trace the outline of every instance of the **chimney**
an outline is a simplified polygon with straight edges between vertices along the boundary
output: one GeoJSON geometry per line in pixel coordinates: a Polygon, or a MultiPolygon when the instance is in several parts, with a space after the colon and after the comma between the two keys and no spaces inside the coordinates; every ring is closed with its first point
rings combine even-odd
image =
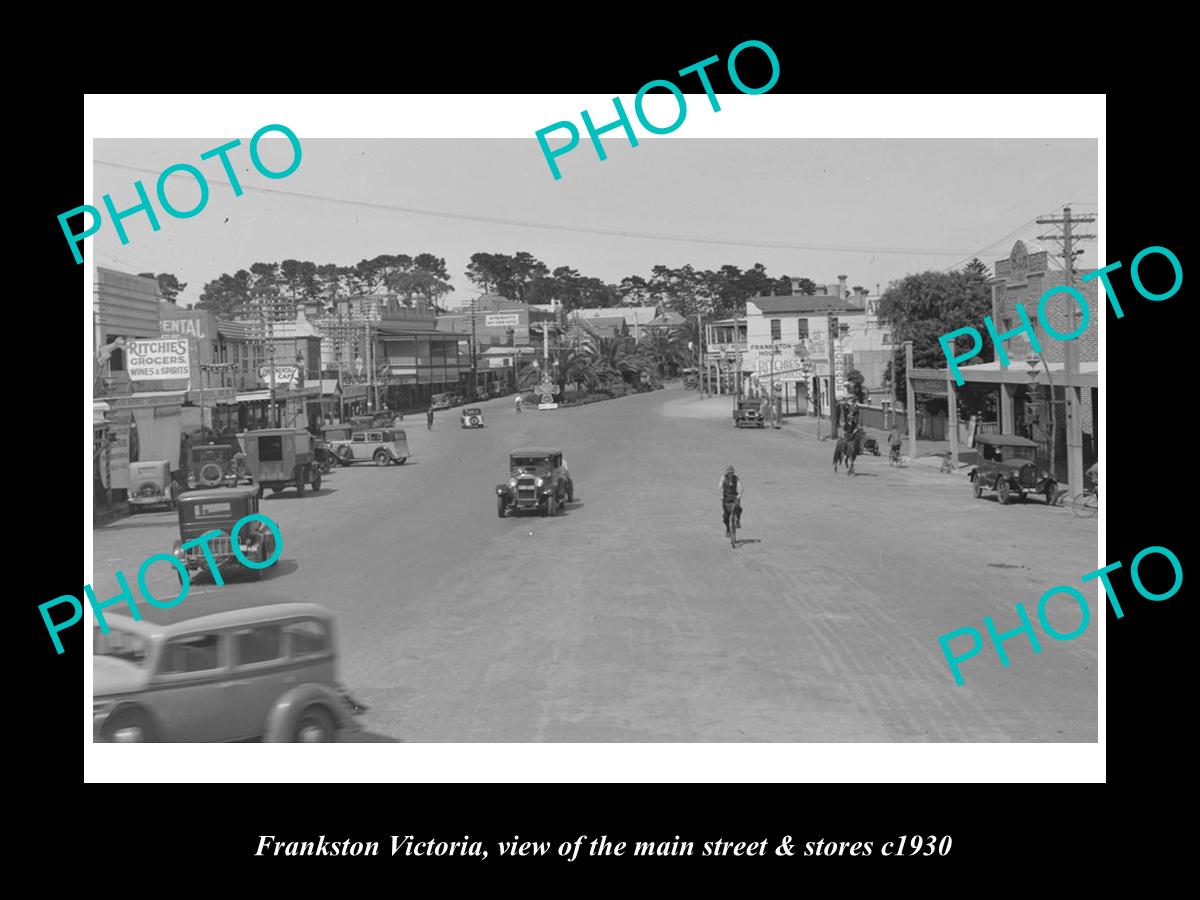
{"type": "Polygon", "coordinates": [[[838,298],[844,300],[847,296],[847,288],[846,284],[848,275],[838,275],[838,298]]]}

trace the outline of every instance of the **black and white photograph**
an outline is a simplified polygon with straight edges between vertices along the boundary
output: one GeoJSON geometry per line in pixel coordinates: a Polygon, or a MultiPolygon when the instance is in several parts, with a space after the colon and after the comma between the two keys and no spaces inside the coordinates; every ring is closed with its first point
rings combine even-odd
{"type": "MultiPolygon", "coordinates": [[[[649,744],[939,745],[1093,744],[1099,740],[1101,583],[1080,579],[1099,568],[1104,290],[1102,159],[1095,137],[919,135],[874,137],[733,135],[740,110],[767,97],[735,97],[706,123],[632,145],[620,127],[565,147],[566,133],[522,137],[334,136],[256,103],[259,131],[165,129],[201,137],[120,137],[101,127],[91,145],[88,207],[59,222],[90,291],[90,586],[80,593],[94,743],[649,744]]],[[[1166,291],[1171,266],[1162,258],[1144,263],[1146,284],[1166,291]]],[[[551,96],[528,120],[549,125],[569,110],[551,96]]],[[[52,641],[72,611],[67,602],[42,612],[52,641]]],[[[992,134],[1008,133],[1002,102],[992,134]]],[[[363,748],[336,751],[350,768],[363,748]]]]}

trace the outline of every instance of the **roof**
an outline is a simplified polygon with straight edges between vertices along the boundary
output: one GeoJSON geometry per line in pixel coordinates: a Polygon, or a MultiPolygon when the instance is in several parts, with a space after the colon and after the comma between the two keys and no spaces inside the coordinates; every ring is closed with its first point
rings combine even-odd
{"type": "Polygon", "coordinates": [[[592,316],[579,320],[579,324],[594,330],[611,328],[616,331],[622,330],[627,324],[625,319],[619,316],[592,316]]]}
{"type": "Polygon", "coordinates": [[[116,613],[106,613],[105,620],[110,627],[118,627],[122,630],[148,636],[155,635],[170,636],[176,633],[214,627],[233,627],[298,616],[315,616],[325,620],[333,619],[329,610],[315,603],[293,601],[284,594],[262,594],[259,590],[237,585],[227,585],[211,593],[193,595],[189,593],[180,604],[164,609],[145,603],[138,604],[141,621],[116,613]]]}
{"type": "Polygon", "coordinates": [[[651,320],[648,324],[652,326],[674,326],[686,324],[687,320],[684,316],[671,310],[667,310],[662,314],[651,320]]]}
{"type": "Polygon", "coordinates": [[[570,314],[577,319],[620,318],[630,326],[637,324],[644,325],[649,323],[656,316],[657,308],[653,306],[647,307],[619,307],[597,308],[578,308],[570,314]]]}
{"type": "Polygon", "coordinates": [[[513,449],[510,454],[512,456],[537,456],[557,454],[562,452],[561,448],[543,446],[541,447],[525,447],[513,449]]]}
{"type": "Polygon", "coordinates": [[[758,296],[750,298],[746,304],[753,304],[764,313],[781,313],[851,312],[864,312],[863,306],[851,304],[834,296],[818,295],[793,295],[791,296],[758,296]]]}
{"type": "Polygon", "coordinates": [[[985,443],[996,446],[1036,447],[1038,445],[1034,441],[1020,436],[1008,434],[978,434],[976,437],[976,443],[985,443]]]}
{"type": "Polygon", "coordinates": [[[178,500],[200,501],[211,500],[220,500],[238,496],[253,495],[257,493],[257,488],[244,485],[233,487],[224,487],[200,489],[187,491],[179,495],[178,500]]]}

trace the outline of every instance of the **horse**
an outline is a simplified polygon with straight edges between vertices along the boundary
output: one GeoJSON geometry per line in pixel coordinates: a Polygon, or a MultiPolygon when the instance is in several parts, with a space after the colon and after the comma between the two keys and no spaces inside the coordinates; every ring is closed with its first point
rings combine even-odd
{"type": "Polygon", "coordinates": [[[864,432],[861,427],[857,427],[848,437],[839,438],[835,446],[835,450],[833,459],[834,471],[838,472],[838,466],[845,460],[847,467],[847,475],[854,475],[854,464],[856,457],[862,453],[864,444],[864,432]]]}

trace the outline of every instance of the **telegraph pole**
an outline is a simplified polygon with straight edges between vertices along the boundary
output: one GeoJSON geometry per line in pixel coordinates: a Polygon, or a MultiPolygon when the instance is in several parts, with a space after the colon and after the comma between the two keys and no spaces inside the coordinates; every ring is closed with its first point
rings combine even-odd
{"type": "Polygon", "coordinates": [[[471,340],[470,344],[471,354],[471,365],[472,377],[471,398],[475,402],[478,398],[477,342],[477,331],[476,326],[478,297],[472,299],[471,304],[471,340]]]}
{"type": "MultiPolygon", "coordinates": [[[[1077,385],[1080,361],[1078,338],[1063,343],[1065,377],[1064,381],[1067,404],[1067,448],[1068,482],[1074,490],[1082,490],[1084,472],[1082,450],[1082,414],[1079,389],[1077,385]]],[[[1063,230],[1061,235],[1039,235],[1038,240],[1053,240],[1061,242],[1065,271],[1065,284],[1076,289],[1074,259],[1085,251],[1073,247],[1076,240],[1097,239],[1095,234],[1074,234],[1071,226],[1082,223],[1093,223],[1097,220],[1094,214],[1073,217],[1070,206],[1064,206],[1062,218],[1038,218],[1037,224],[1060,225],[1063,230]]],[[[1072,300],[1070,317],[1071,325],[1070,332],[1074,332],[1079,326],[1079,310],[1077,304],[1072,300]]],[[[1053,411],[1054,397],[1051,387],[1051,406],[1053,411]]]]}
{"type": "Polygon", "coordinates": [[[916,460],[917,435],[916,402],[911,373],[913,365],[913,341],[904,341],[904,348],[906,371],[906,416],[909,441],[910,457],[916,460]]]}

